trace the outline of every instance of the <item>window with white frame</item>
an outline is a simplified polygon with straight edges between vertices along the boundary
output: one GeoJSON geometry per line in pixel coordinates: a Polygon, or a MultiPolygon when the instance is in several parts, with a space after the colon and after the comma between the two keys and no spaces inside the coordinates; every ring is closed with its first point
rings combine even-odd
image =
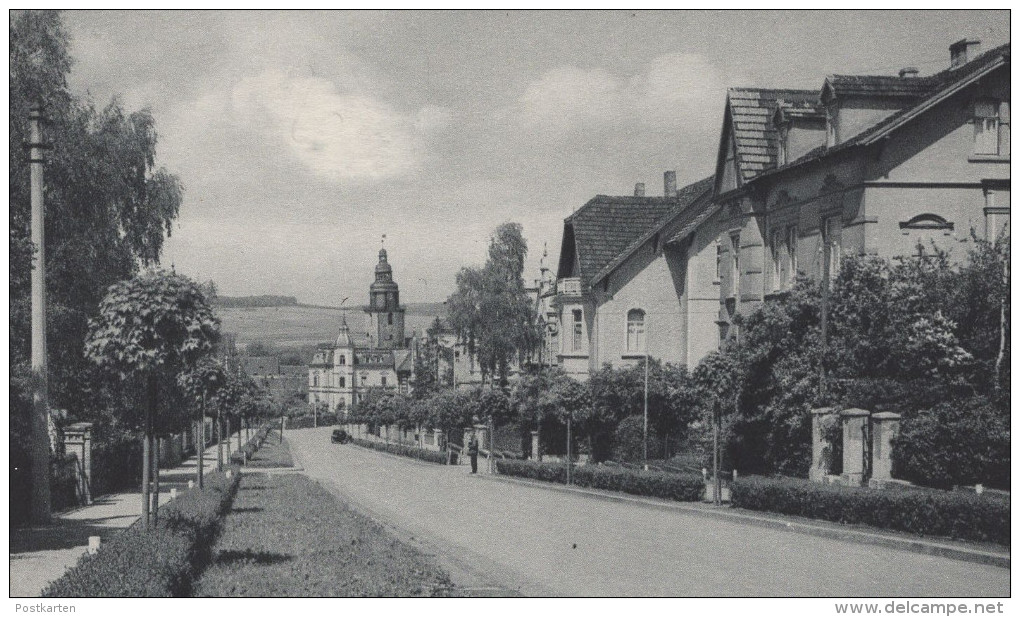
{"type": "Polygon", "coordinates": [[[974,153],[981,155],[997,155],[999,151],[999,120],[998,105],[996,101],[989,99],[983,99],[975,102],[974,109],[974,124],[975,128],[974,153]]]}
{"type": "Polygon", "coordinates": [[[825,219],[823,227],[823,262],[822,267],[827,270],[822,271],[829,281],[834,280],[839,273],[841,254],[841,245],[842,221],[840,216],[834,216],[825,219]]]}
{"type": "Polygon", "coordinates": [[[739,297],[740,285],[740,237],[739,233],[730,235],[730,264],[731,268],[730,277],[730,295],[733,297],[739,297]]]}
{"type": "Polygon", "coordinates": [[[787,241],[788,257],[787,280],[783,282],[784,286],[789,285],[796,279],[797,273],[797,247],[798,231],[796,225],[792,225],[787,228],[787,241]]]}
{"type": "Polygon", "coordinates": [[[626,348],[628,352],[645,352],[646,338],[645,333],[646,325],[645,321],[646,317],[645,311],[638,309],[632,309],[627,313],[626,336],[626,348]]]}
{"type": "Polygon", "coordinates": [[[572,344],[571,351],[575,352],[579,352],[583,350],[583,312],[579,309],[572,310],[572,344]]]}

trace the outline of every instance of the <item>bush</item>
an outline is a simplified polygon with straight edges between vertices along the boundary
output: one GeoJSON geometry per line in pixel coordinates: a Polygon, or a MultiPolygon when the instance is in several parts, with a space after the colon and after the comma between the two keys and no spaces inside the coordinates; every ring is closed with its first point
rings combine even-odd
{"type": "Polygon", "coordinates": [[[241,450],[232,452],[230,458],[231,462],[240,465],[244,464],[246,459],[250,460],[259,449],[265,441],[273,427],[273,424],[264,424],[258,428],[247,443],[243,446],[241,450]]]}
{"type": "Polygon", "coordinates": [[[967,540],[988,541],[1008,546],[1010,542],[1010,505],[1008,499],[990,498],[962,492],[947,492],[932,490],[912,490],[900,491],[826,485],[790,478],[768,478],[757,476],[745,476],[731,483],[731,499],[734,507],[801,516],[847,524],[860,524],[930,536],[943,536],[967,540]]]}
{"type": "Polygon", "coordinates": [[[918,484],[940,488],[949,488],[954,485],[971,485],[979,483],[1008,490],[1010,486],[1010,425],[1008,410],[1000,411],[987,399],[979,397],[962,402],[948,401],[904,419],[893,451],[895,476],[918,484]]]}
{"type": "Polygon", "coordinates": [[[192,490],[160,508],[160,519],[156,527],[145,533],[138,522],[105,543],[95,555],[86,555],[72,568],[43,590],[43,597],[178,597],[187,595],[196,576],[209,562],[210,548],[214,541],[223,516],[229,509],[240,478],[235,467],[232,479],[221,473],[207,475],[204,491],[192,490]]]}
{"type": "MultiPolygon", "coordinates": [[[[447,453],[442,451],[429,450],[401,445],[392,443],[388,444],[384,443],[352,438],[351,443],[381,451],[434,463],[443,464],[447,464],[447,453]]],[[[454,455],[454,461],[456,461],[456,455],[454,455]]]]}
{"type": "Polygon", "coordinates": [[[316,416],[312,415],[293,416],[287,418],[286,429],[304,429],[316,427],[334,426],[341,423],[341,419],[336,413],[321,413],[316,416]]]}
{"type": "Polygon", "coordinates": [[[92,467],[91,489],[94,496],[115,492],[122,489],[138,487],[141,483],[142,447],[140,438],[136,436],[132,438],[125,437],[114,441],[95,444],[91,453],[92,467]]]}
{"type": "Polygon", "coordinates": [[[58,454],[50,457],[50,476],[51,506],[54,511],[58,511],[73,507],[78,505],[78,464],[77,457],[71,454],[58,454]]]}
{"type": "MultiPolygon", "coordinates": [[[[613,460],[627,462],[639,462],[644,460],[644,417],[639,415],[633,415],[621,420],[615,431],[613,448],[613,460]]],[[[657,459],[662,457],[661,441],[653,426],[648,426],[648,459],[657,459]]]]}
{"type": "MultiPolygon", "coordinates": [[[[659,472],[600,466],[574,466],[572,474],[573,483],[577,486],[680,501],[700,501],[704,488],[704,480],[700,475],[659,472]]],[[[498,474],[522,477],[550,482],[566,483],[567,467],[565,463],[557,463],[549,464],[524,461],[496,460],[496,466],[498,474]]]]}

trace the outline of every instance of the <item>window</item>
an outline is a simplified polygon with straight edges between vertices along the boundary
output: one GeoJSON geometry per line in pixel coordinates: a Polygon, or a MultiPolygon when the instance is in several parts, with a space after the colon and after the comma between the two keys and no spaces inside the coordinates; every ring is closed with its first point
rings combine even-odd
{"type": "Polygon", "coordinates": [[[826,110],[826,147],[834,147],[838,142],[835,105],[829,105],[826,110]]]}
{"type": "Polygon", "coordinates": [[[782,255],[784,252],[784,236],[782,232],[778,231],[773,231],[770,238],[768,267],[766,273],[766,289],[773,292],[778,291],[782,288],[781,274],[782,266],[782,255]]]}
{"type": "Polygon", "coordinates": [[[393,313],[391,312],[392,313],[388,313],[388,325],[393,325],[393,313]]]}
{"type": "Polygon", "coordinates": [[[974,109],[974,125],[975,129],[974,148],[974,153],[978,155],[992,155],[1005,156],[1009,154],[1009,101],[1000,102],[990,99],[982,99],[975,102],[974,109]]]}
{"type": "Polygon", "coordinates": [[[626,340],[626,348],[628,352],[644,352],[646,343],[645,330],[645,312],[640,309],[632,309],[627,313],[626,340]]]}
{"type": "Polygon", "coordinates": [[[820,266],[823,268],[822,275],[824,280],[830,281],[836,278],[839,272],[841,253],[841,242],[842,222],[840,216],[835,216],[824,219],[822,240],[823,242],[823,262],[820,266]]]}
{"type": "Polygon", "coordinates": [[[578,352],[583,350],[583,315],[582,310],[576,309],[572,311],[573,324],[572,335],[572,346],[571,351],[578,352]]]}
{"type": "Polygon", "coordinates": [[[387,377],[386,375],[382,375],[380,379],[381,381],[381,386],[385,387],[387,384],[387,377]]]}
{"type": "Polygon", "coordinates": [[[791,284],[796,279],[797,273],[797,241],[798,231],[796,225],[792,225],[787,228],[788,270],[787,268],[788,277],[784,284],[791,284]]]}
{"type": "Polygon", "coordinates": [[[733,234],[730,238],[730,252],[731,256],[730,261],[731,268],[730,277],[730,297],[739,297],[740,279],[740,269],[739,256],[740,234],[733,234]]]}
{"type": "Polygon", "coordinates": [[[318,387],[319,383],[319,376],[316,372],[313,376],[313,387],[318,387]]]}
{"type": "Polygon", "coordinates": [[[365,385],[367,382],[367,374],[363,374],[362,373],[361,378],[362,385],[365,385]]]}
{"type": "Polygon", "coordinates": [[[346,381],[344,376],[340,376],[338,379],[338,385],[341,389],[346,387],[346,381]]]}
{"type": "Polygon", "coordinates": [[[341,365],[346,365],[346,356],[344,355],[340,355],[338,359],[338,364],[341,365]]]}
{"type": "Polygon", "coordinates": [[[715,279],[716,282],[720,281],[722,276],[722,267],[723,255],[722,246],[721,242],[717,239],[715,243],[716,245],[716,256],[715,279]]]}

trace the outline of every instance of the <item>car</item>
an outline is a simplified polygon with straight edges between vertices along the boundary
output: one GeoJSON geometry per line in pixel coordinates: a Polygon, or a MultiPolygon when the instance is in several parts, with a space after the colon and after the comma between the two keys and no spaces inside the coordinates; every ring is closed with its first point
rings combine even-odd
{"type": "Polygon", "coordinates": [[[351,437],[345,430],[341,429],[336,429],[332,432],[331,439],[331,443],[338,443],[342,444],[350,441],[351,437]]]}

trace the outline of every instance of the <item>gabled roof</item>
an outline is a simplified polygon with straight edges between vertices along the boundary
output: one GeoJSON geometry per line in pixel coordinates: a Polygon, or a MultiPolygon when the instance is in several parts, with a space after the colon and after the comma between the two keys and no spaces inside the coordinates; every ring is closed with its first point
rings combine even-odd
{"type": "Polygon", "coordinates": [[[829,75],[823,84],[822,95],[823,99],[828,96],[844,97],[863,96],[899,97],[911,99],[917,99],[927,95],[939,87],[940,81],[936,76],[903,78],[898,76],[877,75],[829,75]]]}
{"type": "Polygon", "coordinates": [[[558,278],[567,278],[574,255],[569,255],[572,246],[580,270],[575,275],[581,278],[583,284],[588,285],[594,276],[633,242],[676,206],[677,198],[597,195],[564,221],[564,240],[561,251],[558,278]]]}
{"type": "MultiPolygon", "coordinates": [[[[730,88],[727,97],[727,126],[732,133],[735,147],[735,160],[739,182],[746,182],[767,170],[775,167],[777,159],[777,134],[772,118],[781,101],[792,106],[816,105],[819,93],[815,90],[795,90],[752,88],[730,88]]],[[[723,134],[719,165],[725,164],[723,153],[727,136],[723,134]]],[[[717,168],[717,177],[721,177],[722,170],[717,168]]]]}
{"type": "Polygon", "coordinates": [[[399,373],[409,373],[413,372],[413,355],[410,350],[394,350],[394,357],[395,371],[399,373]]]}
{"type": "MultiPolygon", "coordinates": [[[[743,183],[812,161],[849,148],[873,143],[968,85],[1009,62],[1010,47],[1008,43],[983,53],[964,65],[925,77],[831,75],[826,78],[822,91],[745,88],[730,89],[727,100],[727,112],[717,165],[724,164],[724,153],[727,125],[732,127],[739,181],[743,183]],[[900,110],[851,138],[832,147],[819,146],[796,160],[777,168],[776,131],[774,125],[775,112],[782,107],[784,112],[799,108],[806,110],[830,96],[877,96],[899,99],[903,106],[900,110]]],[[[717,166],[717,178],[723,171],[717,166]]]]}
{"type": "Polygon", "coordinates": [[[679,189],[674,206],[663,216],[636,238],[592,277],[589,285],[595,285],[610,274],[646,243],[656,234],[661,232],[665,227],[676,221],[677,217],[692,217],[694,211],[699,211],[710,205],[711,190],[714,183],[714,176],[706,178],[679,189]]]}

